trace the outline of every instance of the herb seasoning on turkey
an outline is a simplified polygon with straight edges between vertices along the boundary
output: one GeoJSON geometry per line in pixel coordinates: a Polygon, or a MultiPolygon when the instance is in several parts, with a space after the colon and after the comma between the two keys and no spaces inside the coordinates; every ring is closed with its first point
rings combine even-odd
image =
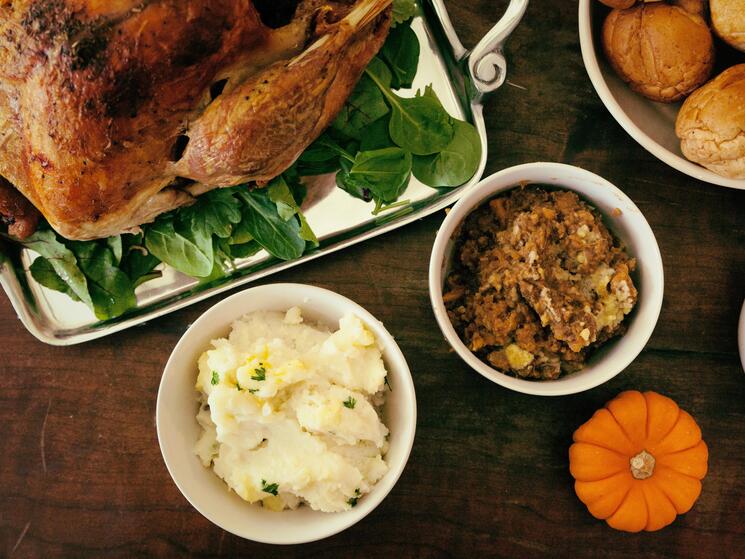
{"type": "Polygon", "coordinates": [[[624,319],[637,302],[637,291],[629,274],[635,267],[635,260],[628,255],[604,225],[598,212],[570,191],[548,191],[535,187],[514,189],[489,201],[468,216],[458,232],[452,273],[447,278],[444,298],[450,319],[462,340],[478,356],[501,371],[531,379],[556,379],[563,373],[581,369],[591,350],[624,331],[624,319]]]}

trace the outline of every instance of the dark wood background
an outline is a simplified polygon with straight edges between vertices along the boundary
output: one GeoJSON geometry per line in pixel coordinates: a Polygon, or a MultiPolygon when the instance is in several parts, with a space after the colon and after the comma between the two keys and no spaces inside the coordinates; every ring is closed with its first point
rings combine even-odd
{"type": "MultiPolygon", "coordinates": [[[[430,247],[443,214],[435,215],[386,236],[273,277],[272,281],[304,282],[326,287],[355,299],[388,325],[409,361],[417,390],[419,419],[415,444],[406,471],[390,495],[371,515],[342,534],[317,543],[291,548],[257,545],[223,532],[193,510],[172,482],[160,456],[154,423],[156,392],[165,360],[188,324],[214,303],[214,299],[132,330],[77,347],[55,348],[42,345],[23,329],[4,295],[0,300],[0,556],[31,557],[269,556],[514,557],[744,557],[745,549],[745,375],[739,363],[736,342],[737,318],[745,293],[745,193],[700,183],[671,169],[648,154],[621,129],[599,101],[583,68],[577,33],[577,1],[533,0],[525,19],[507,46],[511,81],[489,101],[486,111],[490,141],[489,173],[519,163],[542,160],[567,162],[590,169],[618,185],[639,205],[657,235],[666,268],[665,302],[657,328],[645,351],[622,374],[604,385],[579,395],[549,399],[518,394],[494,385],[465,366],[444,342],[429,307],[426,278],[430,247]],[[608,400],[624,389],[655,390],[674,398],[698,420],[710,449],[709,472],[695,509],[661,532],[632,535],[616,532],[592,517],[574,495],[566,457],[573,430],[608,400]]],[[[474,43],[496,20],[504,1],[449,2],[454,21],[466,43],[474,43]]]]}

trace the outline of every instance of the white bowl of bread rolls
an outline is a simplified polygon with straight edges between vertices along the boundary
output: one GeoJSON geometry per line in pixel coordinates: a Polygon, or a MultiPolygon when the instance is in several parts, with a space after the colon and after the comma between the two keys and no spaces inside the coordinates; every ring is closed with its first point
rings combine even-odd
{"type": "Polygon", "coordinates": [[[583,59],[590,78],[602,101],[621,126],[648,151],[675,169],[704,182],[745,190],[745,0],[579,0],[579,30],[583,59]]]}

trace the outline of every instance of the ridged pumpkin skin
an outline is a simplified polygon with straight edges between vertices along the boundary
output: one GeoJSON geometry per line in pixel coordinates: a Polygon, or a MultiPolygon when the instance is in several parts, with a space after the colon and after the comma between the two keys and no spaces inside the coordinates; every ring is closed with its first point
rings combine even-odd
{"type": "Polygon", "coordinates": [[[570,471],[575,480],[575,492],[594,517],[604,520],[615,529],[631,532],[659,530],[673,522],[677,515],[689,511],[701,493],[701,481],[707,473],[708,451],[700,430],[694,419],[671,399],[654,392],[627,391],[620,394],[575,431],[569,453],[570,471]]]}

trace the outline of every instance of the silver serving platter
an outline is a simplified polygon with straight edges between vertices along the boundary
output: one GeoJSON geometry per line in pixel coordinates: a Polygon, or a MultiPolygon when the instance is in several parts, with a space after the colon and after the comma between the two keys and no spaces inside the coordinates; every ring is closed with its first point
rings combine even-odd
{"type": "Polygon", "coordinates": [[[107,321],[98,321],[90,309],[82,303],[74,302],[65,295],[44,288],[34,281],[28,270],[35,257],[34,253],[23,250],[5,257],[0,251],[0,282],[24,326],[40,341],[53,345],[71,345],[99,338],[148,321],[236,287],[393,230],[451,205],[482,178],[487,159],[487,139],[482,107],[484,96],[498,89],[505,82],[507,65],[502,50],[504,43],[524,15],[529,0],[511,0],[503,16],[472,51],[467,51],[458,38],[442,0],[426,0],[412,26],[421,43],[419,71],[412,88],[398,93],[413,96],[417,90],[431,84],[450,115],[472,122],[479,132],[483,149],[479,169],[470,182],[456,189],[431,189],[413,178],[402,199],[411,200],[411,206],[403,211],[371,215],[372,205],[354,198],[334,186],[334,176],[316,177],[308,185],[308,195],[303,210],[321,245],[298,259],[286,262],[275,259],[263,251],[251,258],[236,261],[234,271],[222,279],[201,282],[165,267],[161,278],[144,284],[137,289],[138,306],[121,317],[107,321]]]}

